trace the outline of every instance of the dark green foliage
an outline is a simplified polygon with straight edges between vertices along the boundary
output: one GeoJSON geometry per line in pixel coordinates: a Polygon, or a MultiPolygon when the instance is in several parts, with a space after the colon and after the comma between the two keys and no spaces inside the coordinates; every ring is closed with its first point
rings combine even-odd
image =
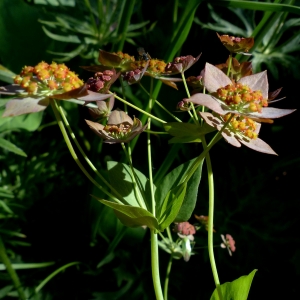
{"type": "MultiPolygon", "coordinates": [[[[55,263],[46,267],[21,270],[16,269],[29,299],[154,299],[150,265],[149,232],[141,228],[125,228],[110,209],[93,198],[106,199],[105,195],[93,188],[80,172],[64,143],[51,111],[41,113],[0,120],[0,233],[12,263],[55,263]],[[51,274],[69,263],[75,263],[54,276],[36,295],[34,289],[51,274]],[[9,142],[6,148],[3,139],[9,142]]],[[[229,53],[220,43],[215,32],[233,35],[251,35],[263,18],[265,31],[255,31],[257,44],[252,56],[242,59],[253,60],[256,70],[269,69],[270,92],[284,86],[281,97],[286,96],[288,100],[277,106],[284,108],[299,108],[297,90],[299,78],[299,2],[280,1],[268,11],[267,3],[260,1],[216,1],[212,7],[209,1],[136,1],[133,7],[117,7],[117,1],[110,1],[117,8],[104,16],[101,24],[97,1],[77,1],[75,7],[64,5],[69,1],[44,1],[44,5],[31,1],[1,0],[0,5],[0,64],[14,72],[19,72],[24,65],[34,65],[42,60],[50,62],[59,56],[86,81],[92,74],[82,70],[78,66],[94,64],[100,46],[105,51],[117,50],[124,44],[123,51],[137,56],[136,48],[142,45],[151,57],[166,58],[169,62],[174,56],[203,53],[198,63],[185,74],[198,77],[206,61],[213,64],[225,63],[229,53]],[[94,40],[99,32],[106,33],[102,40],[94,40]],[[117,27],[117,21],[122,19],[123,28],[117,27]],[[178,4],[178,11],[174,10],[174,4],[178,4]],[[128,24],[128,13],[128,8],[131,18],[128,24]],[[101,29],[94,33],[95,26],[101,29]],[[90,2],[91,9],[85,5],[90,2]]],[[[229,282],[258,268],[248,299],[297,299],[296,289],[300,272],[299,243],[299,199],[298,192],[300,164],[299,149],[296,143],[299,115],[298,111],[289,117],[264,126],[260,136],[267,141],[280,157],[271,157],[242,148],[237,149],[222,141],[210,151],[215,181],[215,245],[221,244],[220,234],[230,233],[236,240],[237,250],[231,258],[224,249],[216,248],[216,256],[221,282],[229,282]],[[283,283],[282,274],[288,283],[283,283]]],[[[187,264],[182,260],[174,261],[170,278],[169,299],[208,299],[215,291],[206,249],[197,249],[206,246],[206,230],[196,234],[196,253],[187,264]]],[[[84,119],[89,117],[87,108],[63,103],[73,130],[90,158],[106,178],[111,177],[106,168],[107,161],[126,162],[120,146],[103,144],[86,126],[84,119]]],[[[157,135],[153,140],[153,170],[157,187],[171,170],[199,155],[203,149],[201,143],[168,145],[169,135],[157,135]],[[172,155],[166,157],[172,148],[172,155]]],[[[179,93],[184,99],[183,85],[178,84],[179,92],[157,83],[153,92],[170,111],[175,110],[179,93]]],[[[146,108],[149,98],[134,86],[124,85],[126,98],[136,105],[146,108]]],[[[194,212],[198,215],[207,215],[208,206],[207,201],[206,176],[203,176],[194,212]]],[[[9,277],[1,270],[0,275],[0,299],[17,295],[9,277]]],[[[136,157],[132,164],[143,174],[148,174],[144,149],[138,143],[133,150],[136,157]]],[[[166,252],[160,252],[162,280],[164,276],[169,256],[166,252]]],[[[154,111],[157,116],[171,121],[165,112],[155,106],[154,111]]],[[[151,130],[163,131],[162,125],[154,121],[151,130]]],[[[0,72],[0,77],[4,84],[12,80],[0,72]]],[[[130,108],[128,113],[141,119],[138,112],[130,108]]],[[[186,195],[198,195],[194,186],[192,192],[187,188],[186,195]]],[[[149,78],[143,78],[142,85],[150,86],[149,78]]],[[[184,219],[192,214],[189,210],[181,213],[184,219]]],[[[191,180],[200,182],[200,171],[191,180]]],[[[192,215],[189,223],[197,223],[192,215]]],[[[146,186],[147,175],[141,185],[146,186]]],[[[144,136],[138,138],[145,144],[144,136]]],[[[1,104],[7,101],[0,97],[1,104]]],[[[105,5],[108,1],[99,1],[105,5]]]]}

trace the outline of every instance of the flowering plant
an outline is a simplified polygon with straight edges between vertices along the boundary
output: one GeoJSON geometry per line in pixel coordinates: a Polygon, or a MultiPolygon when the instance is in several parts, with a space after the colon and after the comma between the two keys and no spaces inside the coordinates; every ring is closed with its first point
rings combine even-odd
{"type": "MultiPolygon", "coordinates": [[[[173,259],[182,259],[186,262],[192,261],[197,252],[197,238],[201,233],[207,236],[209,257],[216,289],[212,293],[212,299],[229,299],[232,291],[245,290],[242,299],[246,299],[256,270],[243,278],[228,284],[220,284],[214,254],[213,234],[217,232],[214,228],[214,189],[210,151],[215,144],[223,138],[231,145],[238,147],[244,145],[253,150],[267,154],[278,155],[268,144],[258,137],[263,123],[273,123],[273,120],[290,114],[295,110],[268,107],[278,95],[280,90],[270,93],[266,71],[254,73],[249,62],[240,62],[231,56],[235,53],[248,53],[254,44],[254,38],[240,38],[218,35],[221,42],[229,50],[230,54],[226,62],[215,66],[208,63],[193,76],[186,78],[185,73],[199,61],[201,55],[194,57],[190,55],[180,56],[169,62],[154,58],[139,48],[138,55],[131,55],[119,51],[115,52],[99,51],[98,65],[81,67],[94,74],[84,81],[64,64],[42,62],[34,66],[25,66],[20,73],[14,77],[14,84],[0,88],[0,94],[14,96],[7,101],[3,117],[11,117],[43,111],[50,105],[70,153],[83,173],[102,194],[93,193],[92,197],[113,211],[122,224],[127,227],[141,227],[149,230],[151,238],[151,265],[153,282],[156,299],[168,299],[168,281],[173,259]],[[89,112],[93,121],[85,119],[85,124],[96,136],[101,147],[122,147],[127,162],[107,160],[104,172],[100,172],[90,160],[81,146],[72,130],[60,100],[81,105],[89,112]],[[203,149],[196,157],[180,164],[173,169],[168,166],[154,175],[153,170],[152,158],[159,153],[159,149],[153,147],[153,137],[166,134],[170,135],[169,144],[199,143],[203,149]],[[158,101],[158,95],[152,87],[155,79],[171,88],[178,90],[177,83],[183,83],[186,97],[172,102],[175,113],[168,109],[158,101]],[[208,216],[195,216],[198,223],[188,223],[195,209],[204,161],[207,167],[208,179],[208,216]],[[124,87],[137,84],[149,97],[146,109],[127,98],[124,87]],[[160,282],[158,252],[159,247],[170,255],[166,279],[163,291],[160,282]],[[140,170],[134,160],[134,149],[137,142],[145,146],[145,151],[136,156],[147,154],[148,172],[140,170]],[[149,80],[150,85],[149,92],[143,84],[144,79],[149,80]],[[153,130],[158,123],[164,132],[153,130]],[[78,158],[76,151],[81,153],[85,163],[78,158]],[[90,175],[86,165],[90,167],[96,176],[90,175]],[[158,106],[167,116],[157,112],[158,106]],[[116,87],[119,80],[121,88],[116,87]],[[139,112],[142,117],[135,117],[139,112]]],[[[236,250],[235,242],[231,234],[221,235],[221,242],[216,247],[227,249],[231,257],[236,250]]]]}

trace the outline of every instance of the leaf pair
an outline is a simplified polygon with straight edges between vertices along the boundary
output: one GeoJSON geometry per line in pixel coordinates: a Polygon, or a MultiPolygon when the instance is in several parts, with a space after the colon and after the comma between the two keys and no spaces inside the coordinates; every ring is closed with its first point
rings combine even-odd
{"type": "Polygon", "coordinates": [[[130,168],[124,164],[112,161],[108,163],[108,174],[110,183],[119,193],[122,196],[125,203],[121,204],[101,199],[97,199],[102,203],[114,209],[116,215],[124,225],[130,227],[145,226],[158,231],[162,231],[174,221],[184,221],[189,219],[194,209],[196,203],[199,183],[201,178],[202,168],[202,161],[188,182],[183,182],[190,169],[193,164],[194,160],[192,160],[179,166],[169,173],[165,177],[157,186],[153,186],[155,201],[155,215],[153,213],[150,189],[150,183],[148,178],[138,170],[134,169],[135,177],[131,172],[130,168]]]}

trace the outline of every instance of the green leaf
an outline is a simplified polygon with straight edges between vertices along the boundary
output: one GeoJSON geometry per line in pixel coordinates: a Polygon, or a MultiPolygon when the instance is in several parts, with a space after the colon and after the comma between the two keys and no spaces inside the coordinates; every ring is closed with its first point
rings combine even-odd
{"type": "MultiPolygon", "coordinates": [[[[0,118],[0,131],[4,131],[9,130],[9,131],[23,129],[29,131],[33,131],[37,130],[41,123],[42,122],[43,112],[38,112],[38,113],[23,115],[12,117],[0,118]]],[[[2,114],[3,109],[0,109],[0,114],[2,114]]]]}
{"type": "Polygon", "coordinates": [[[75,35],[65,35],[67,36],[59,35],[55,34],[51,32],[44,26],[42,26],[42,28],[44,31],[46,35],[55,40],[68,43],[81,43],[80,39],[75,35]]]}
{"type": "MultiPolygon", "coordinates": [[[[159,183],[156,190],[155,196],[157,208],[157,212],[162,211],[163,201],[166,197],[167,193],[172,189],[179,185],[186,175],[188,171],[196,159],[194,159],[180,165],[165,176],[159,183]]],[[[198,168],[187,183],[187,191],[180,209],[177,216],[176,215],[175,221],[187,221],[191,216],[196,204],[199,184],[201,179],[203,160],[198,168]]]]}
{"type": "MultiPolygon", "coordinates": [[[[230,300],[246,300],[248,297],[249,292],[253,278],[257,270],[253,270],[249,275],[246,275],[241,277],[237,279],[232,282],[227,282],[221,285],[220,286],[221,291],[222,293],[223,299],[230,300]]],[[[211,300],[219,300],[217,289],[215,289],[210,299],[211,300]]]]}
{"type": "Polygon", "coordinates": [[[159,213],[159,227],[161,231],[162,231],[172,223],[176,217],[179,211],[183,201],[186,193],[187,185],[186,183],[183,183],[178,186],[170,190],[163,201],[159,213]]]}
{"type": "MultiPolygon", "coordinates": [[[[109,161],[107,164],[109,180],[111,185],[118,191],[123,198],[127,201],[128,205],[140,207],[135,192],[133,183],[132,174],[130,167],[125,164],[113,161],[109,161]]],[[[141,197],[146,207],[151,207],[151,198],[149,181],[147,177],[142,173],[136,169],[134,169],[137,179],[136,177],[138,189],[141,193],[141,197]]],[[[155,192],[155,186],[154,189],[155,192]]]]}
{"type": "Polygon", "coordinates": [[[201,142],[201,141],[200,137],[216,129],[209,127],[200,126],[199,124],[182,123],[178,122],[171,122],[164,124],[164,127],[167,132],[171,135],[175,137],[170,140],[169,139],[169,143],[184,143],[197,142],[201,142]]]}
{"type": "Polygon", "coordinates": [[[1,147],[9,151],[14,152],[14,153],[22,156],[27,157],[27,154],[22,150],[12,143],[2,138],[0,138],[0,147],[1,147]]]}
{"type": "Polygon", "coordinates": [[[151,213],[146,210],[142,208],[128,205],[120,204],[105,200],[96,198],[98,199],[97,200],[109,207],[113,208],[116,215],[119,219],[124,225],[129,227],[146,226],[150,228],[150,229],[154,229],[158,230],[159,228],[157,219],[151,213]]]}
{"type": "Polygon", "coordinates": [[[3,66],[3,65],[0,64],[0,81],[1,81],[12,84],[13,82],[13,77],[17,75],[11,71],[3,66]]]}
{"type": "Polygon", "coordinates": [[[168,141],[169,144],[182,143],[201,143],[201,139],[199,138],[194,137],[190,136],[186,136],[188,137],[174,137],[169,140],[168,141]]]}
{"type": "Polygon", "coordinates": [[[240,8],[254,10],[268,11],[279,12],[288,12],[298,14],[300,14],[300,7],[286,4],[278,3],[269,3],[253,1],[228,0],[221,0],[217,1],[214,1],[214,5],[218,5],[222,6],[240,8]]]}

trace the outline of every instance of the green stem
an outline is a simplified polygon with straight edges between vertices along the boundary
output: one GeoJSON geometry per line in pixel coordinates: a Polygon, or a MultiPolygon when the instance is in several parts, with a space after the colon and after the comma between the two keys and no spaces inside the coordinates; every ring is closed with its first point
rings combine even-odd
{"type": "MultiPolygon", "coordinates": [[[[214,183],[212,167],[209,153],[207,153],[206,156],[206,161],[208,177],[209,195],[209,204],[208,225],[208,249],[211,267],[216,287],[218,291],[218,293],[220,300],[222,300],[223,299],[222,294],[220,288],[220,283],[216,266],[215,257],[214,259],[213,242],[213,228],[214,206],[214,183]]],[[[204,136],[202,139],[203,148],[207,150],[207,146],[206,141],[204,136]]]]}
{"type": "Polygon", "coordinates": [[[227,74],[226,74],[229,78],[230,70],[231,72],[232,58],[232,53],[230,53],[229,60],[228,69],[227,70],[227,74]]]}
{"type": "Polygon", "coordinates": [[[70,135],[78,149],[82,155],[85,160],[98,177],[99,177],[106,186],[111,189],[112,192],[120,199],[122,199],[122,197],[117,190],[114,189],[109,183],[101,174],[89,159],[78,142],[78,141],[73,131],[72,130],[70,125],[65,115],[61,106],[58,107],[58,108],[66,127],[67,127],[68,130],[70,135]]]}
{"type": "MultiPolygon", "coordinates": [[[[195,123],[199,124],[198,116],[193,103],[191,101],[190,105],[192,108],[193,114],[193,116],[189,110],[188,112],[190,115],[192,119],[195,123]]],[[[181,74],[184,85],[188,98],[190,98],[190,94],[186,81],[185,76],[183,71],[181,74]]]]}
{"type": "Polygon", "coordinates": [[[158,246],[157,235],[152,228],[151,230],[150,228],[151,240],[151,261],[152,275],[154,287],[155,294],[156,296],[156,300],[164,300],[162,291],[161,287],[159,271],[159,267],[158,250],[158,246]]]}
{"type": "MultiPolygon", "coordinates": [[[[153,215],[156,216],[156,205],[154,195],[154,191],[153,186],[154,186],[152,170],[152,161],[151,142],[150,134],[148,131],[147,136],[147,144],[148,162],[149,182],[150,186],[151,202],[152,206],[151,210],[153,215]]],[[[152,90],[153,92],[153,79],[151,78],[150,94],[149,103],[149,110],[150,114],[153,106],[152,90]]],[[[148,120],[148,130],[152,129],[151,128],[151,117],[149,117],[148,120]]]]}
{"type": "MultiPolygon", "coordinates": [[[[161,108],[173,118],[179,122],[183,122],[181,120],[174,115],[164,106],[157,100],[156,99],[154,100],[157,105],[161,108]]],[[[141,83],[139,83],[140,86],[149,97],[150,95],[148,91],[147,91],[141,83]]]]}
{"type": "Polygon", "coordinates": [[[128,105],[129,106],[130,106],[146,115],[151,118],[156,120],[162,123],[166,123],[166,121],[162,120],[147,112],[134,105],[129,102],[128,102],[115,94],[111,92],[108,92],[113,95],[114,95],[115,98],[128,105]]]}
{"type": "MultiPolygon", "coordinates": [[[[120,204],[124,203],[122,202],[96,182],[89,174],[81,163],[72,145],[67,133],[60,115],[56,101],[53,99],[51,99],[50,102],[52,108],[58,124],[61,130],[63,137],[70,152],[70,153],[77,164],[81,170],[91,182],[103,192],[110,197],[116,202],[120,204]]],[[[125,202],[124,198],[122,200],[125,202]]]]}
{"type": "Polygon", "coordinates": [[[19,297],[19,299],[24,300],[26,300],[27,299],[22,288],[21,283],[18,276],[16,272],[12,266],[6,252],[5,246],[2,240],[1,235],[0,237],[0,256],[1,260],[5,266],[7,270],[7,271],[11,278],[18,293],[19,297]]]}
{"type": "Polygon", "coordinates": [[[168,298],[168,291],[169,279],[171,271],[172,264],[173,260],[173,254],[171,254],[169,260],[166,272],[166,275],[164,285],[164,296],[165,300],[169,299],[168,298]]]}

